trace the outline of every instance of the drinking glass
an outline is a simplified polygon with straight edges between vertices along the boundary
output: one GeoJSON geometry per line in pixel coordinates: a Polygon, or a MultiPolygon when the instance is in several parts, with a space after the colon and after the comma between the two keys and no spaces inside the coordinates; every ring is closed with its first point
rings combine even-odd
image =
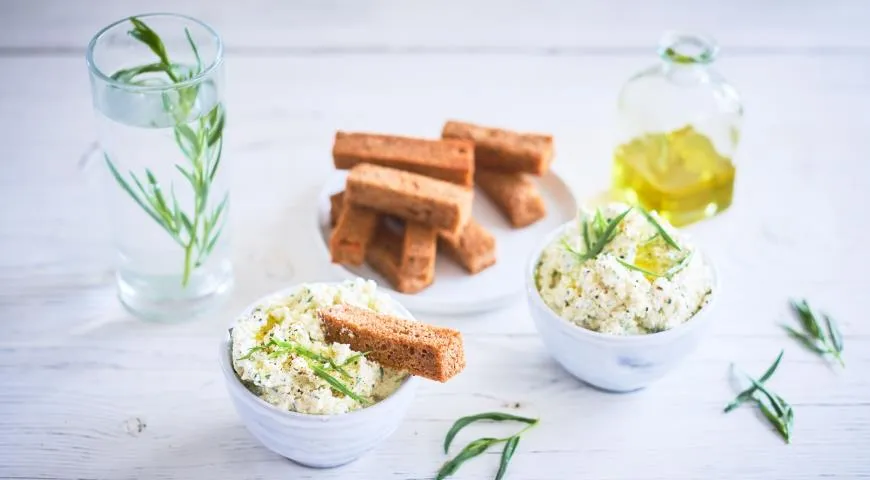
{"type": "Polygon", "coordinates": [[[222,156],[225,123],[223,46],[221,38],[210,26],[194,18],[173,14],[148,14],[122,19],[102,29],[90,42],[86,55],[97,122],[105,199],[112,227],[117,266],[117,283],[120,301],[131,311],[142,318],[160,321],[176,321],[192,318],[215,307],[231,288],[233,281],[228,225],[230,208],[227,162],[222,156]]]}

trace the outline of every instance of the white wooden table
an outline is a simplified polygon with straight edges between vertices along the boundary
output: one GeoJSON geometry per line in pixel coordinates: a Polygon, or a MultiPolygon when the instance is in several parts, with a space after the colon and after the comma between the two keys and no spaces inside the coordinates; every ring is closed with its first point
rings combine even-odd
{"type": "MultiPolygon", "coordinates": [[[[508,473],[514,479],[786,479],[870,478],[870,324],[867,320],[870,165],[867,148],[870,125],[870,3],[864,2],[696,2],[399,2],[325,1],[291,2],[31,1],[0,1],[0,315],[0,478],[90,479],[416,479],[431,478],[445,459],[439,448],[448,427],[458,416],[490,410],[511,410],[543,419],[521,444],[508,473]],[[547,356],[521,299],[501,310],[470,318],[423,318],[461,329],[466,339],[468,370],[446,385],[426,383],[403,426],[377,450],[344,468],[318,471],[300,467],[263,449],[244,429],[226,396],[217,366],[216,345],[237,310],[264,293],[298,282],[331,279],[313,227],[314,196],[331,169],[329,150],[335,128],[434,135],[447,117],[553,132],[557,140],[556,170],[568,179],[580,198],[608,185],[616,92],[626,77],[653,60],[659,32],[669,28],[707,31],[724,46],[718,68],[743,94],[747,112],[734,205],[726,214],[690,229],[719,265],[723,286],[712,334],[684,366],[646,391],[625,395],[604,394],[575,381],[547,356]],[[101,26],[127,15],[162,10],[186,12],[214,24],[227,41],[230,119],[225,157],[233,163],[233,217],[237,287],[228,306],[211,318],[174,326],[143,323],[126,314],[115,299],[108,237],[95,178],[99,163],[91,161],[95,138],[83,46],[101,26]],[[734,395],[727,376],[730,361],[758,375],[784,346],[786,359],[770,384],[796,407],[794,443],[786,446],[752,408],[723,415],[720,408],[734,395]],[[838,318],[846,336],[846,369],[831,368],[784,336],[778,324],[789,320],[787,297],[803,295],[838,318]]],[[[466,464],[455,479],[492,479],[498,452],[466,464]]]]}

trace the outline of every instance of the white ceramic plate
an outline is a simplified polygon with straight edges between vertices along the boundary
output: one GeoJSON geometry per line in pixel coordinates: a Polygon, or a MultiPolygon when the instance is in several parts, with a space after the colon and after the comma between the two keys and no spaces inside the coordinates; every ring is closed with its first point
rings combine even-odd
{"type": "MultiPolygon", "coordinates": [[[[417,294],[402,294],[391,289],[389,283],[366,265],[355,267],[332,264],[343,278],[361,277],[374,279],[398,301],[414,313],[451,314],[464,314],[494,309],[513,298],[521,298],[524,291],[524,271],[529,255],[540,239],[576,215],[577,204],[569,188],[555,173],[551,172],[536,180],[545,202],[548,212],[546,217],[534,224],[524,228],[514,229],[493,204],[480,190],[476,189],[473,210],[473,217],[496,237],[496,263],[478,274],[471,275],[445,255],[439,254],[436,260],[435,280],[431,286],[417,294]]],[[[329,224],[330,196],[344,189],[347,171],[336,171],[327,181],[318,198],[317,220],[325,255],[329,259],[328,240],[331,228],[329,224]]]]}

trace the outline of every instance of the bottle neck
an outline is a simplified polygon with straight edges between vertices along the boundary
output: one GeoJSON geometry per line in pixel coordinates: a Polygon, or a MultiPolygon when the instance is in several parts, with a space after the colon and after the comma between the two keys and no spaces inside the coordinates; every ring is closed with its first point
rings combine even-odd
{"type": "Polygon", "coordinates": [[[703,83],[709,80],[710,74],[708,67],[715,59],[718,49],[715,41],[707,36],[669,32],[664,35],[660,41],[658,50],[662,63],[661,67],[666,76],[672,81],[679,84],[686,84],[703,83]]]}
{"type": "Polygon", "coordinates": [[[697,65],[705,65],[713,63],[718,52],[718,46],[712,38],[701,35],[668,32],[661,39],[659,43],[658,51],[660,58],[666,62],[676,65],[684,66],[697,65]]]}

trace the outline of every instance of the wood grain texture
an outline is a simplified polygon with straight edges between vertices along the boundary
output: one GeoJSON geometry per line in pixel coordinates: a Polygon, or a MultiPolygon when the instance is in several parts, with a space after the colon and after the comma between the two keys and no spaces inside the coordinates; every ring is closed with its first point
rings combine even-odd
{"type": "MultiPolygon", "coordinates": [[[[870,71],[867,2],[799,2],[788,8],[758,3],[635,2],[635,9],[594,3],[514,2],[498,9],[482,2],[451,10],[438,3],[305,2],[292,4],[188,2],[176,8],[214,21],[229,42],[227,160],[233,171],[233,230],[238,287],[225,307],[210,318],[173,326],[146,324],[128,316],[115,299],[107,226],[101,214],[102,164],[93,160],[95,134],[82,48],[92,32],[112,19],[138,11],[171,8],[164,2],[0,2],[0,137],[4,158],[0,165],[0,319],[0,478],[189,479],[429,479],[445,459],[439,447],[451,422],[461,415],[496,409],[541,416],[543,422],[521,444],[509,470],[509,479],[797,479],[870,477],[870,330],[863,299],[869,289],[870,256],[865,253],[870,217],[864,211],[870,185],[865,139],[870,127],[870,71]],[[592,196],[608,184],[616,93],[624,79],[653,60],[651,49],[660,29],[685,24],[710,30],[725,43],[719,69],[742,92],[748,113],[739,154],[735,204],[723,215],[688,229],[716,262],[723,287],[710,337],[682,367],[646,391],[628,395],[607,395],[579,384],[547,357],[522,301],[472,318],[422,318],[463,331],[468,369],[446,385],[425,382],[404,425],[382,447],[347,467],[322,471],[301,468],[266,451],[243,429],[225,393],[217,366],[217,344],[236,312],[260,295],[297,282],[332,279],[327,256],[316,231],[315,195],[331,170],[330,148],[335,129],[383,131],[436,137],[446,117],[554,133],[557,155],[553,168],[567,178],[580,199],[592,196]],[[733,394],[727,371],[732,360],[749,372],[761,372],[784,346],[787,354],[772,384],[797,408],[794,443],[786,447],[752,409],[743,408],[726,416],[719,411],[733,394]],[[777,324],[790,320],[786,299],[804,295],[839,319],[845,335],[847,369],[830,368],[786,338],[777,324]]],[[[499,457],[493,452],[461,468],[458,479],[492,479],[499,457]]],[[[460,434],[457,446],[485,429],[460,434]]]]}
{"type": "Polygon", "coordinates": [[[172,11],[188,14],[212,23],[222,33],[231,49],[240,52],[279,51],[302,54],[365,52],[455,53],[466,51],[536,54],[601,54],[647,52],[665,29],[715,32],[717,38],[730,47],[755,56],[769,51],[826,53],[867,49],[870,45],[865,26],[870,16],[870,4],[859,1],[758,2],[746,0],[704,2],[631,0],[615,3],[588,0],[565,2],[560,0],[450,1],[405,2],[394,0],[359,1],[351,0],[306,0],[289,3],[266,0],[239,2],[177,2],[169,0],[90,0],[86,2],[3,0],[0,18],[0,48],[37,51],[83,49],[90,37],[102,27],[125,16],[149,12],[172,11]]]}

